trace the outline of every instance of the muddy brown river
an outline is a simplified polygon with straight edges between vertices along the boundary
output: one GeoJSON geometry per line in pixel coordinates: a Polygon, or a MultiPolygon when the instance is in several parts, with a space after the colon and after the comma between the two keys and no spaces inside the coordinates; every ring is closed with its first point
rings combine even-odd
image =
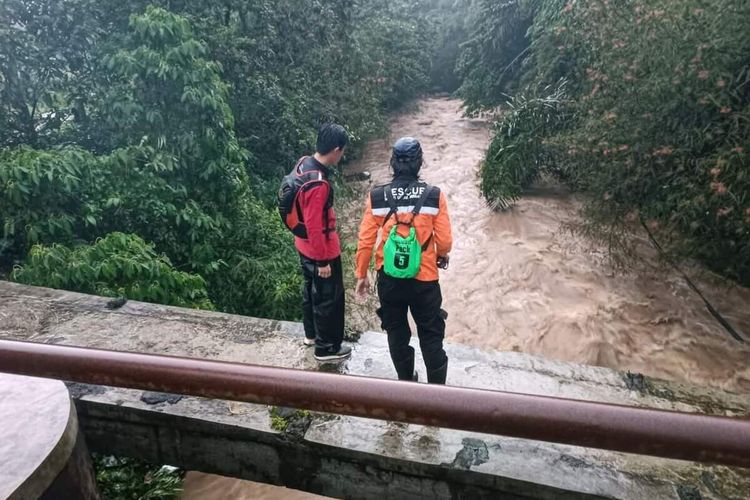
{"type": "MultiPolygon", "coordinates": [[[[398,116],[391,122],[391,138],[371,142],[353,170],[371,172],[373,184],[388,182],[390,146],[397,136],[413,135],[422,142],[426,161],[421,176],[447,194],[455,242],[449,269],[440,275],[445,308],[449,313],[447,341],[491,349],[516,351],[572,362],[640,372],[650,376],[740,392],[750,391],[750,347],[733,340],[706,310],[702,302],[675,273],[659,262],[645,244],[641,245],[644,261],[626,273],[612,270],[605,249],[567,230],[579,221],[577,199],[560,187],[552,185],[536,187],[507,212],[492,212],[479,193],[477,171],[491,137],[487,122],[462,117],[460,100],[440,98],[423,99],[415,111],[398,116]]],[[[708,272],[688,266],[686,270],[718,310],[747,338],[750,334],[750,289],[728,285],[708,272]]],[[[206,475],[187,478],[185,498],[223,499],[290,498],[290,492],[206,475]]],[[[345,242],[353,245],[362,208],[349,206],[338,208],[345,242]]],[[[354,321],[366,326],[377,326],[371,314],[372,302],[351,307],[354,321]]],[[[302,494],[293,498],[321,498],[302,494]]]]}

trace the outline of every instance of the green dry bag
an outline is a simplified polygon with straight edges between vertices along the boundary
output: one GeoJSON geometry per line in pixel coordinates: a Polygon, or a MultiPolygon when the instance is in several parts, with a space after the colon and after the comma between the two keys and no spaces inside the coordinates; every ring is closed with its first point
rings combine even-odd
{"type": "Polygon", "coordinates": [[[416,229],[412,226],[409,231],[409,235],[405,238],[401,236],[397,233],[398,223],[392,228],[388,237],[384,245],[384,271],[388,276],[405,279],[414,278],[418,273],[420,268],[422,249],[416,237],[416,229]]]}
{"type": "MultiPolygon", "coordinates": [[[[422,253],[428,246],[432,238],[432,234],[423,245],[419,243],[413,223],[414,219],[419,213],[433,187],[427,185],[411,214],[411,218],[408,224],[398,221],[391,229],[383,247],[384,259],[383,270],[387,276],[396,278],[409,279],[416,277],[420,269],[422,253]],[[401,223],[410,227],[408,236],[404,238],[398,234],[397,229],[401,223]]],[[[382,224],[392,215],[397,214],[398,209],[392,195],[389,200],[392,209],[382,224]]]]}

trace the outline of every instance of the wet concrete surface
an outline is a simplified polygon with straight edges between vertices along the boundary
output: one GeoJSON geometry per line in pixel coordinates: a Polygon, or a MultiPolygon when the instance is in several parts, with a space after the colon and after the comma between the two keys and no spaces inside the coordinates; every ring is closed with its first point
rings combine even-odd
{"type": "Polygon", "coordinates": [[[78,434],[77,422],[66,387],[62,382],[0,373],[0,498],[24,499],[36,498],[46,491],[66,465],[72,453],[78,434]]]}
{"type": "MultiPolygon", "coordinates": [[[[679,498],[689,491],[697,491],[705,498],[743,498],[750,489],[750,470],[717,467],[510,438],[351,417],[314,414],[299,440],[414,462],[536,483],[572,491],[618,498],[679,498]]],[[[314,370],[318,369],[310,350],[302,347],[302,326],[297,324],[140,303],[129,301],[117,310],[108,309],[104,298],[0,282],[0,338],[194,357],[314,370]]],[[[447,383],[454,385],[731,416],[750,415],[750,396],[646,378],[634,385],[632,376],[609,369],[552,361],[519,353],[498,352],[449,343],[446,349],[451,360],[447,383]]],[[[88,390],[79,384],[75,392],[86,401],[103,402],[275,433],[268,406],[186,397],[171,400],[135,390],[109,388],[88,390]]],[[[352,358],[335,369],[346,374],[395,378],[384,334],[366,332],[355,345],[352,358]]],[[[418,369],[423,380],[424,368],[419,358],[418,369]]]]}

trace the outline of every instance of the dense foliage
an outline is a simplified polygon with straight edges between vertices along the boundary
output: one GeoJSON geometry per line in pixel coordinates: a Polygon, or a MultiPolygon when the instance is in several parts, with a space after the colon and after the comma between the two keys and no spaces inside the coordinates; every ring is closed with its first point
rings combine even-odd
{"type": "MultiPolygon", "coordinates": [[[[355,156],[366,139],[385,131],[386,116],[426,90],[458,92],[469,113],[502,108],[481,174],[481,189],[493,208],[507,209],[540,174],[554,175],[584,195],[587,230],[613,243],[623,242],[639,221],[648,225],[676,256],[698,258],[726,276],[750,285],[750,3],[745,0],[242,0],[2,0],[0,12],[0,275],[21,282],[110,296],[284,319],[299,318],[300,279],[293,241],[270,206],[279,179],[301,154],[311,152],[318,125],[331,120],[344,124],[352,139],[347,157],[355,156]]],[[[110,456],[96,462],[106,498],[171,498],[177,494],[180,473],[110,456]]]]}
{"type": "Polygon", "coordinates": [[[553,149],[545,142],[545,138],[559,129],[565,118],[564,108],[566,103],[565,81],[552,86],[547,86],[535,92],[529,91],[510,98],[506,104],[505,117],[495,126],[495,135],[480,170],[481,180],[481,189],[493,208],[506,209],[521,196],[523,189],[527,188],[543,173],[552,173],[555,164],[552,157],[553,149]]]}
{"type": "Polygon", "coordinates": [[[218,4],[190,1],[7,0],[0,5],[0,176],[0,273],[7,273],[24,282],[172,304],[197,306],[266,317],[297,318],[300,312],[298,263],[291,239],[270,207],[279,176],[302,154],[311,151],[319,123],[334,120],[344,123],[351,135],[354,154],[364,138],[384,130],[384,115],[429,86],[432,27],[418,2],[346,2],[323,0],[242,2],[230,0],[218,4]]]}
{"type": "Polygon", "coordinates": [[[491,108],[505,101],[507,97],[517,89],[519,76],[524,58],[528,51],[527,32],[533,19],[532,10],[523,0],[500,1],[481,0],[473,2],[468,12],[469,26],[468,39],[462,44],[462,51],[459,57],[457,69],[462,81],[459,93],[465,99],[467,111],[472,112],[484,108],[491,108]]]}
{"type": "Polygon", "coordinates": [[[100,491],[101,497],[105,500],[170,500],[178,498],[181,491],[183,471],[167,466],[154,466],[135,459],[109,456],[93,455],[96,478],[100,491]]]}
{"type": "Polygon", "coordinates": [[[589,195],[585,212],[590,229],[614,242],[640,219],[669,243],[674,254],[698,258],[717,271],[746,284],[750,283],[750,175],[748,160],[750,138],[750,4],[740,0],[640,0],[629,2],[610,0],[572,1],[548,0],[519,0],[502,3],[479,1],[473,6],[499,28],[468,45],[462,62],[468,70],[462,90],[470,108],[502,105],[510,92],[515,94],[510,111],[501,119],[483,171],[484,193],[492,203],[503,207],[522,190],[528,177],[516,175],[519,169],[559,173],[571,186],[589,195]],[[518,19],[532,18],[531,28],[518,37],[518,19]],[[554,99],[555,108],[540,108],[542,101],[554,99]],[[559,93],[559,80],[566,80],[563,94],[559,93]],[[483,66],[493,56],[499,64],[483,66]],[[529,155],[520,159],[516,151],[529,155]],[[526,114],[520,121],[519,110],[526,114]]]}
{"type": "Polygon", "coordinates": [[[136,236],[119,233],[112,233],[90,245],[80,245],[73,248],[57,244],[47,247],[41,245],[33,247],[24,266],[16,269],[11,278],[18,282],[78,291],[107,297],[126,297],[136,300],[186,307],[212,309],[214,305],[208,300],[205,281],[199,276],[175,270],[167,258],[156,254],[152,247],[136,236]]]}

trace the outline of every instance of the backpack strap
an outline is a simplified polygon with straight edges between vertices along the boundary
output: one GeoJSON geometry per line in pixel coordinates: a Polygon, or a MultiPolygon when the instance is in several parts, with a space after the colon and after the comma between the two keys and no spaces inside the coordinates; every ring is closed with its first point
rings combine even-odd
{"type": "MultiPolygon", "coordinates": [[[[323,172],[318,169],[310,170],[306,172],[302,172],[301,169],[303,162],[310,157],[308,156],[304,156],[300,158],[295,166],[294,172],[298,178],[303,178],[302,183],[299,187],[294,200],[294,204],[299,221],[304,224],[304,219],[301,207],[299,203],[299,193],[308,189],[311,185],[322,182],[328,183],[330,189],[330,183],[325,177],[323,172]]],[[[324,232],[328,238],[331,231],[328,227],[329,223],[328,218],[328,210],[324,210],[324,232]]]]}
{"type": "MultiPolygon", "coordinates": [[[[419,214],[426,200],[431,193],[434,187],[427,185],[422,195],[417,202],[414,209],[412,213],[412,223],[415,216],[419,214]]],[[[421,246],[423,252],[427,250],[432,239],[433,235],[431,232],[428,238],[421,246]]]]}
{"type": "Polygon", "coordinates": [[[433,186],[427,185],[425,188],[425,190],[418,200],[412,213],[414,217],[419,214],[426,200],[429,196],[433,190],[433,186]]]}
{"type": "MultiPolygon", "coordinates": [[[[390,210],[383,220],[381,227],[383,227],[390,217],[398,213],[398,207],[395,198],[393,197],[391,188],[392,184],[388,184],[386,188],[384,188],[384,195],[387,196],[387,200],[390,207],[390,210]]],[[[417,182],[413,182],[407,186],[407,190],[414,186],[417,182]]],[[[397,219],[396,219],[398,224],[398,217],[397,219]]]]}

